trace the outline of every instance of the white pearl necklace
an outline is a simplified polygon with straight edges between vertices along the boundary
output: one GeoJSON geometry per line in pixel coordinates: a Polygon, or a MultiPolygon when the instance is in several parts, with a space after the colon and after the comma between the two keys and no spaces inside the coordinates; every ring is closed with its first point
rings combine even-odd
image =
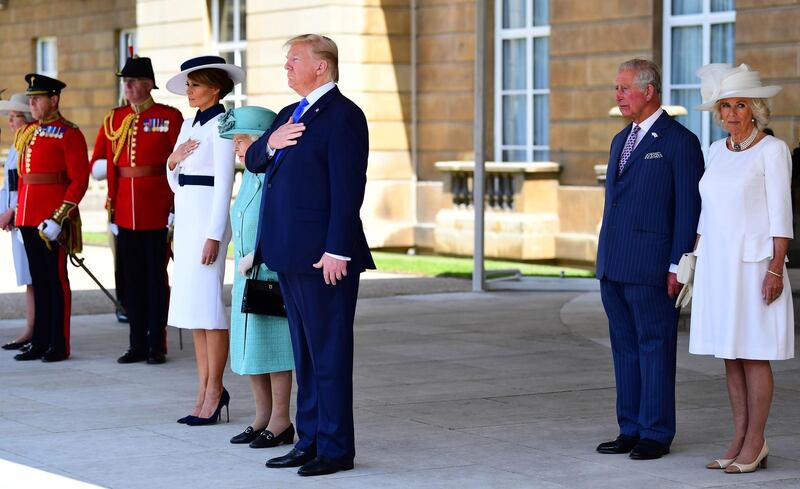
{"type": "Polygon", "coordinates": [[[744,140],[739,143],[734,142],[732,134],[730,137],[730,146],[734,152],[739,152],[744,150],[748,148],[755,140],[758,134],[758,129],[755,127],[753,127],[751,134],[744,140]]]}

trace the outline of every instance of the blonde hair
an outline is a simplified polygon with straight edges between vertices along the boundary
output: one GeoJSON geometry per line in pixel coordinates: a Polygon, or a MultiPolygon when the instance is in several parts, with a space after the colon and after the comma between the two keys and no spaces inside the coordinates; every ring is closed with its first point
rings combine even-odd
{"type": "Polygon", "coordinates": [[[326,61],[328,66],[328,74],[331,81],[338,82],[339,78],[338,59],[338,48],[335,42],[328,37],[316,34],[304,34],[290,39],[284,45],[285,48],[290,48],[297,44],[309,44],[314,55],[319,58],[326,61]]]}
{"type": "MultiPolygon", "coordinates": [[[[770,109],[766,98],[748,98],[746,99],[751,110],[756,128],[761,131],[768,125],[771,113],[770,109]]],[[[720,105],[721,101],[717,101],[714,105],[712,112],[714,120],[723,130],[727,130],[721,117],[720,105]]]]}

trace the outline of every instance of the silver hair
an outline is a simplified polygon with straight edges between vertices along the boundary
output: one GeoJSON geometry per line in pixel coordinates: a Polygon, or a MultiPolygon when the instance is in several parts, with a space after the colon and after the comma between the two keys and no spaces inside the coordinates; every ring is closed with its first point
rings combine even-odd
{"type": "MultiPolygon", "coordinates": [[[[746,98],[746,99],[751,110],[756,128],[760,131],[767,127],[769,122],[771,113],[767,99],[763,98],[746,98]]],[[[720,105],[721,101],[717,101],[714,106],[712,112],[714,120],[723,130],[727,130],[721,117],[721,112],[720,105]]]]}
{"type": "Polygon", "coordinates": [[[618,72],[627,71],[631,71],[635,72],[634,81],[641,90],[645,91],[648,84],[653,85],[656,92],[660,97],[662,91],[661,72],[660,68],[654,61],[639,58],[635,58],[624,62],[619,65],[618,72]]]}

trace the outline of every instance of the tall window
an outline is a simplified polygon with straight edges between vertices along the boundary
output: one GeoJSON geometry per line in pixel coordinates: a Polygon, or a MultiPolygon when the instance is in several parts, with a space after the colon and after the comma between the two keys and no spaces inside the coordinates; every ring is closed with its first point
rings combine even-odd
{"type": "Polygon", "coordinates": [[[724,137],[724,133],[713,121],[709,113],[697,111],[695,107],[701,103],[700,84],[696,74],[697,69],[708,63],[734,63],[735,31],[735,0],[664,0],[664,31],[663,35],[664,57],[664,103],[683,106],[689,111],[687,115],[677,117],[677,120],[694,132],[698,137],[705,149],[713,141],[724,137]]]}
{"type": "Polygon", "coordinates": [[[49,37],[45,38],[40,38],[36,40],[36,72],[51,77],[57,77],[58,73],[57,52],[57,41],[55,37],[49,37]]]}
{"type": "Polygon", "coordinates": [[[496,2],[495,83],[495,161],[541,161],[549,159],[549,0],[500,0],[496,2]]]}
{"type": "MultiPolygon", "coordinates": [[[[215,48],[220,56],[224,57],[226,61],[246,69],[246,0],[211,0],[211,11],[212,33],[215,48]]],[[[222,101],[226,108],[239,107],[246,104],[246,80],[242,83],[235,86],[233,92],[222,101]]]]}

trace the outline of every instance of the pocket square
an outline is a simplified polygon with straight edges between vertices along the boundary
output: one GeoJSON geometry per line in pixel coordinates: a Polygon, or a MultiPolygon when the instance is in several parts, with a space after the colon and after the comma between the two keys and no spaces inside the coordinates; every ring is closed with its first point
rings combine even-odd
{"type": "Polygon", "coordinates": [[[645,155],[645,159],[652,159],[663,158],[663,154],[660,152],[650,152],[645,155]]]}

